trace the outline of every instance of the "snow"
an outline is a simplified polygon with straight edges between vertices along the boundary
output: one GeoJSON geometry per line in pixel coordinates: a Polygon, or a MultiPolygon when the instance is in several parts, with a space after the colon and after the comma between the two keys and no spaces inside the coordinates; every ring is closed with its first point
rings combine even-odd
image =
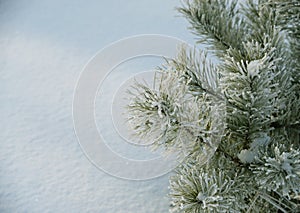
{"type": "MultiPolygon", "coordinates": [[[[129,181],[110,176],[92,165],[81,150],[73,129],[72,110],[72,101],[75,85],[82,69],[89,59],[100,49],[116,40],[133,35],[148,33],[159,33],[173,36],[192,42],[192,35],[186,30],[187,24],[182,18],[175,17],[176,13],[173,7],[181,5],[179,1],[165,0],[141,1],[137,0],[125,1],[97,1],[37,0],[27,1],[23,0],[13,1],[0,1],[0,71],[1,75],[0,90],[0,114],[1,118],[0,149],[0,212],[105,212],[124,213],[139,212],[143,213],[154,212],[159,213],[168,211],[169,202],[167,197],[168,189],[168,175],[146,181],[129,181]]],[[[119,86],[112,82],[111,87],[119,86]]],[[[127,152],[126,148],[117,151],[127,152]]]]}

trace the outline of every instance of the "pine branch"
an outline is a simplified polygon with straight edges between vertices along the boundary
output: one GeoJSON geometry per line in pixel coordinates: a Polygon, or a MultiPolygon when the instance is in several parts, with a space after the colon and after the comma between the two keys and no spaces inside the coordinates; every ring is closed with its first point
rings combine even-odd
{"type": "Polygon", "coordinates": [[[205,94],[196,97],[189,95],[189,85],[180,80],[181,73],[175,72],[161,72],[155,83],[160,89],[156,90],[142,84],[138,83],[129,92],[132,98],[132,102],[128,106],[128,120],[137,135],[153,142],[152,147],[156,149],[162,146],[167,152],[173,150],[177,151],[180,150],[180,156],[181,160],[187,157],[190,158],[206,159],[215,149],[217,141],[211,140],[213,135],[220,134],[218,130],[222,124],[220,121],[220,116],[211,116],[213,109],[212,98],[205,94]]]}
{"type": "Polygon", "coordinates": [[[207,54],[204,52],[198,51],[195,49],[191,50],[183,47],[179,51],[177,57],[173,59],[166,59],[166,64],[159,68],[160,71],[165,72],[175,72],[179,74],[180,81],[188,86],[190,93],[195,96],[208,95],[221,101],[225,100],[220,90],[219,83],[219,70],[211,61],[207,59],[207,54]]]}
{"type": "Polygon", "coordinates": [[[129,120],[139,135],[154,141],[155,147],[163,147],[168,150],[184,152],[183,163],[170,180],[170,185],[172,204],[171,212],[277,212],[297,212],[300,208],[300,79],[299,17],[300,5],[299,0],[263,0],[253,1],[249,0],[240,7],[236,1],[208,0],[186,0],[184,6],[178,10],[186,16],[201,42],[205,42],[215,49],[220,61],[219,65],[209,62],[205,53],[194,50],[181,49],[175,59],[167,59],[165,64],[159,68],[160,77],[156,82],[157,90],[141,84],[136,84],[129,107],[129,120]]]}
{"type": "Polygon", "coordinates": [[[217,50],[222,52],[216,52],[218,56],[222,57],[225,51],[231,47],[243,51],[243,47],[241,45],[244,40],[245,34],[247,34],[244,24],[243,20],[240,18],[236,0],[231,1],[217,0],[212,0],[208,1],[202,0],[186,0],[185,5],[178,9],[189,21],[191,25],[191,28],[195,34],[199,36],[199,44],[204,42],[213,46],[217,50]]]}

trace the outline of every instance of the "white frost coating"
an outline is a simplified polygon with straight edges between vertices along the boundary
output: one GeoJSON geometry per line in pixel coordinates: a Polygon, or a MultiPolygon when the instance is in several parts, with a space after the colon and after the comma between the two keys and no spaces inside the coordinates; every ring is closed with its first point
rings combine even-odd
{"type": "Polygon", "coordinates": [[[253,78],[253,77],[260,76],[258,75],[260,67],[262,66],[262,61],[260,60],[254,60],[250,62],[247,67],[248,72],[249,76],[253,78]]]}
{"type": "Polygon", "coordinates": [[[245,163],[249,163],[253,162],[256,153],[255,153],[252,151],[245,149],[241,151],[238,155],[238,157],[241,161],[241,162],[245,163]]]}

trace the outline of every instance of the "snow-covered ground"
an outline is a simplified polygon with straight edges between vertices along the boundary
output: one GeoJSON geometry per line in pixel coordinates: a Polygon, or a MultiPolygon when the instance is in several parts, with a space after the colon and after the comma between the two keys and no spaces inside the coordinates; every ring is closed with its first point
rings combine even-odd
{"type": "MultiPolygon", "coordinates": [[[[129,181],[110,176],[92,165],[81,150],[73,129],[72,110],[72,101],[74,89],[82,68],[97,51],[112,42],[131,35],[153,33],[174,36],[192,43],[192,36],[188,30],[186,21],[182,18],[174,17],[179,14],[173,8],[180,5],[180,1],[168,0],[87,0],[33,0],[29,1],[23,0],[14,1],[4,0],[0,3],[0,119],[0,212],[79,212],[122,213],[159,213],[168,211],[168,175],[146,181],[129,181]]],[[[126,153],[126,146],[122,147],[118,152],[126,153]]],[[[108,84],[113,88],[121,85],[108,84]]],[[[97,120],[99,127],[102,120],[97,120]]]]}

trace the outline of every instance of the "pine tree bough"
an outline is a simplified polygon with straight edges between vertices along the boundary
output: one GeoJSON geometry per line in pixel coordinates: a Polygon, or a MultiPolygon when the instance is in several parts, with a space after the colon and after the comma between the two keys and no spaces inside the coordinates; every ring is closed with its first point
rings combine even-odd
{"type": "Polygon", "coordinates": [[[196,34],[200,42],[208,45],[208,52],[182,47],[175,59],[166,59],[165,64],[158,68],[154,87],[137,82],[129,92],[133,99],[128,107],[129,121],[138,136],[153,142],[153,148],[163,148],[168,152],[176,152],[181,163],[170,180],[170,197],[171,201],[170,212],[300,212],[300,4],[299,0],[260,0],[254,1],[186,0],[178,11],[184,15],[190,23],[192,31],[196,34]],[[217,58],[216,62],[209,61],[209,56],[217,58]]]}

